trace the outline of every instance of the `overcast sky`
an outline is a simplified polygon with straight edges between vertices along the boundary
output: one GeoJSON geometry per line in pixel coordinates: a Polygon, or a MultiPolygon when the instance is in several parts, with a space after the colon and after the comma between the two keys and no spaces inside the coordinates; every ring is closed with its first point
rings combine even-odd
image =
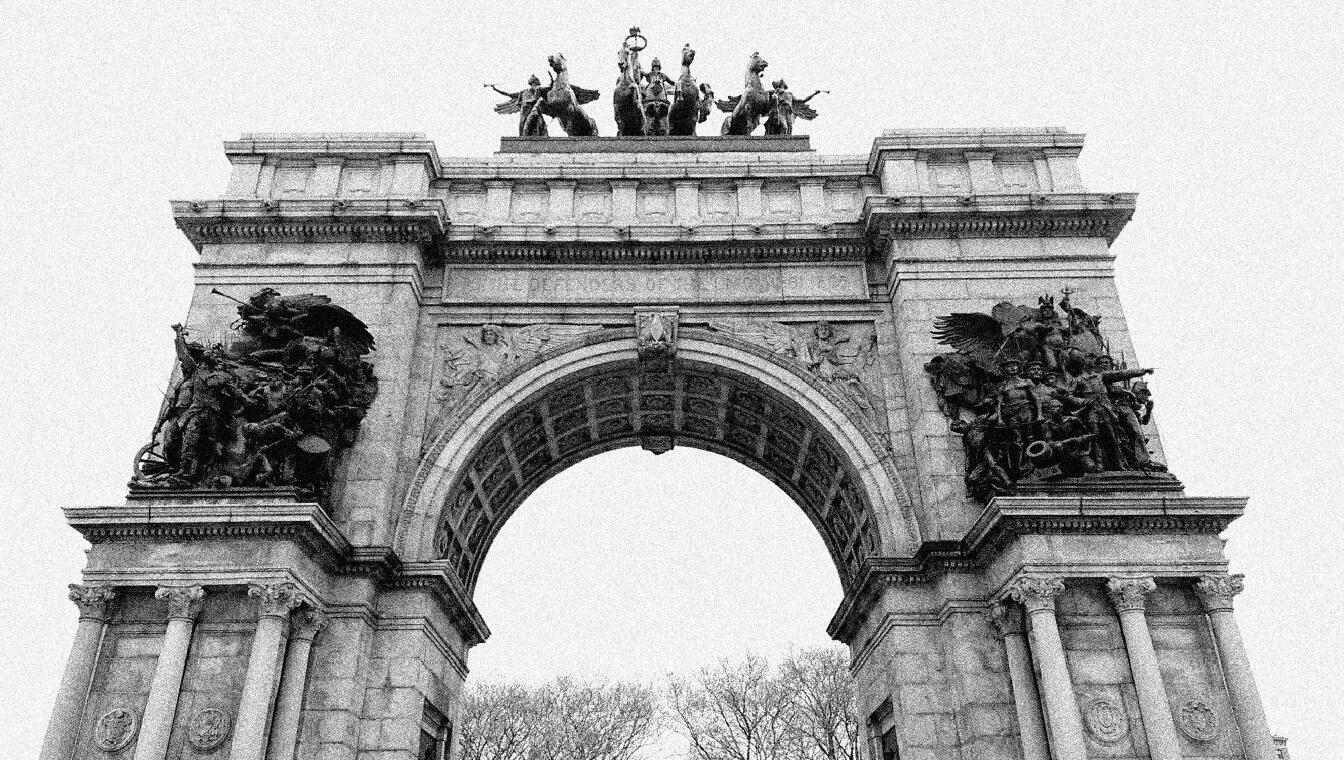
{"type": "MultiPolygon", "coordinates": [[[[819,152],[864,154],[884,127],[1060,126],[1088,134],[1081,170],[1089,189],[1140,192],[1139,211],[1116,243],[1118,280],[1141,362],[1159,368],[1151,382],[1170,465],[1194,495],[1250,495],[1250,512],[1226,533],[1233,571],[1248,574],[1237,612],[1274,731],[1288,736],[1298,760],[1344,758],[1341,544],[1341,333],[1344,23],[1338,2],[1275,4],[964,4],[733,2],[731,12],[692,3],[626,4],[475,4],[14,4],[0,29],[0,227],[1,423],[0,528],[9,573],[0,602],[0,653],[8,667],[0,700],[0,744],[11,757],[35,757],[76,621],[64,585],[78,580],[84,544],[59,516],[61,505],[119,503],[133,454],[148,435],[172,364],[170,325],[186,315],[194,250],[173,226],[167,200],[216,197],[228,178],[220,143],[245,131],[425,131],[445,155],[485,155],[517,125],[493,114],[485,81],[516,89],[556,51],[566,53],[575,83],[605,92],[590,110],[613,135],[609,96],[617,48],[628,26],[642,25],[653,54],[670,63],[687,40],[697,48],[696,75],[724,94],[737,89],[746,56],[757,49],[796,91],[832,90],[814,102],[821,117],[805,125],[819,152]]],[[[577,466],[538,491],[503,530],[482,575],[477,601],[496,636],[470,655],[474,676],[493,677],[574,672],[648,678],[751,649],[773,656],[820,642],[840,593],[820,540],[784,494],[735,462],[683,449],[658,458],[637,450],[604,455],[577,466]]]]}

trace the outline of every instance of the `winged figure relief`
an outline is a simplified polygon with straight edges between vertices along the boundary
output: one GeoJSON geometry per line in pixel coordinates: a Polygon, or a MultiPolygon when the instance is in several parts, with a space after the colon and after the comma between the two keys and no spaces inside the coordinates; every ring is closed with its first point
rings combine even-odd
{"type": "Polygon", "coordinates": [[[512,368],[532,358],[546,348],[561,345],[598,328],[593,326],[540,324],[511,329],[493,324],[485,324],[472,334],[467,334],[440,344],[443,357],[441,374],[435,396],[445,411],[454,407],[476,392],[491,386],[512,368]]]}
{"type": "Polygon", "coordinates": [[[877,399],[865,381],[876,359],[876,336],[871,334],[861,338],[840,332],[828,321],[822,320],[809,325],[797,326],[766,320],[723,320],[710,322],[711,329],[732,334],[742,339],[764,346],[773,352],[788,356],[805,366],[812,374],[838,390],[872,421],[881,423],[877,399]]]}

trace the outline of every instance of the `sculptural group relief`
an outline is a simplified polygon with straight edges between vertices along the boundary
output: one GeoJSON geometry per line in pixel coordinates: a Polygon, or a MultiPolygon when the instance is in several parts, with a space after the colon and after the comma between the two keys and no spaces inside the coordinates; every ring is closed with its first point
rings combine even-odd
{"type": "Polygon", "coordinates": [[[1052,296],[1040,296],[1036,308],[1001,302],[989,313],[955,313],[937,319],[933,338],[957,351],[935,356],[924,366],[938,395],[939,406],[950,421],[951,430],[963,436],[968,494],[982,502],[1030,483],[1066,479],[1093,480],[1116,474],[1137,474],[1156,479],[1171,479],[1164,464],[1151,458],[1144,429],[1150,420],[1154,402],[1146,383],[1141,380],[1152,369],[1130,369],[1117,362],[1099,328],[1100,319],[1074,306],[1067,288],[1057,306],[1052,296]]]}
{"type": "Polygon", "coordinates": [[[265,287],[238,304],[238,316],[228,342],[207,346],[189,339],[191,333],[181,325],[173,325],[181,377],[168,395],[150,442],[137,454],[132,489],[224,489],[241,487],[294,489],[303,497],[325,502],[339,454],[353,443],[362,420],[378,391],[372,365],[363,359],[374,348],[374,339],[363,322],[322,295],[285,296],[265,287]]]}
{"type": "MultiPolygon", "coordinates": [[[[611,94],[618,136],[694,136],[698,125],[708,119],[713,106],[727,114],[719,132],[724,135],[750,135],[764,122],[766,135],[792,135],[796,119],[814,120],[818,113],[807,103],[824,90],[818,90],[805,97],[794,96],[783,79],[774,81],[767,91],[760,76],[769,63],[757,53],[750,54],[745,71],[742,94],[715,101],[713,87],[699,82],[690,71],[696,54],[688,42],[682,49],[680,75],[675,79],[662,71],[661,59],[653,58],[646,72],[638,58],[649,42],[635,26],[623,42],[617,57],[618,78],[611,94]]],[[[518,135],[529,137],[545,137],[551,134],[546,120],[553,117],[567,136],[597,136],[597,124],[581,107],[599,99],[601,93],[571,84],[567,62],[562,53],[548,57],[550,81],[545,86],[535,74],[529,77],[526,88],[511,93],[491,84],[484,85],[509,99],[495,107],[496,114],[519,116],[518,135]]]]}

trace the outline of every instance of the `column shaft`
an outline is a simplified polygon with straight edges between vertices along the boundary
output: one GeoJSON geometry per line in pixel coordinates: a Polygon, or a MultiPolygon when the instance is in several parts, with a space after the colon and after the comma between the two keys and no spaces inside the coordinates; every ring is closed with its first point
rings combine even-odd
{"type": "Polygon", "coordinates": [[[1049,745],[1037,687],[1019,610],[1010,607],[1006,604],[998,604],[993,609],[993,621],[1003,638],[1019,728],[1024,760],[1050,760],[1049,745]]]}
{"type": "Polygon", "coordinates": [[[289,613],[300,603],[292,584],[283,583],[270,585],[250,584],[249,595],[260,601],[260,613],[249,656],[232,743],[231,760],[263,760],[266,750],[267,726],[278,685],[278,678],[289,613]]]}
{"type": "Polygon", "coordinates": [[[311,612],[303,616],[295,634],[287,648],[267,754],[267,760],[293,760],[298,740],[303,699],[313,638],[320,629],[325,626],[325,621],[319,613],[311,612]]]}
{"type": "Polygon", "coordinates": [[[153,676],[132,760],[165,760],[196,616],[199,612],[205,593],[200,586],[183,588],[164,587],[157,590],[156,597],[167,600],[169,609],[167,626],[153,676]]]}
{"type": "Polygon", "coordinates": [[[57,695],[39,760],[66,760],[71,757],[79,731],[79,722],[83,711],[105,629],[107,609],[115,594],[110,588],[84,587],[72,584],[70,588],[70,597],[80,608],[81,612],[74,640],[57,695]]]}
{"type": "Polygon", "coordinates": [[[1232,597],[1243,590],[1244,584],[1241,575],[1203,577],[1194,587],[1208,614],[1225,680],[1248,760],[1276,760],[1277,754],[1245,648],[1233,615],[1232,597]]]}
{"type": "Polygon", "coordinates": [[[1150,754],[1152,760],[1180,760],[1182,756],[1169,703],[1146,618],[1143,598],[1157,587],[1152,578],[1116,578],[1108,582],[1108,590],[1118,612],[1150,754]]]}
{"type": "Polygon", "coordinates": [[[1027,610],[1031,627],[1030,640],[1032,654],[1040,671],[1042,697],[1049,729],[1050,742],[1055,760],[1086,760],[1087,756],[1079,707],[1074,693],[1055,613],[1055,599],[1064,589],[1063,583],[1056,579],[1023,577],[1018,579],[1010,590],[1014,599],[1022,603],[1027,610]]]}
{"type": "Polygon", "coordinates": [[[1208,613],[1232,703],[1248,757],[1257,760],[1277,760],[1273,739],[1239,630],[1231,610],[1222,610],[1208,613]]]}

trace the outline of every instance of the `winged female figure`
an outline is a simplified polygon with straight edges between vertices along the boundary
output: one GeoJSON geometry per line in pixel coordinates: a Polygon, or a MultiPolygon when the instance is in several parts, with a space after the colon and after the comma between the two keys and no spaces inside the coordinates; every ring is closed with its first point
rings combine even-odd
{"type": "Polygon", "coordinates": [[[540,79],[534,74],[529,78],[527,89],[512,93],[504,91],[493,85],[485,85],[510,100],[495,106],[495,112],[502,115],[519,113],[519,136],[547,136],[547,128],[545,120],[534,114],[534,107],[544,97],[546,90],[541,85],[540,79]]]}

